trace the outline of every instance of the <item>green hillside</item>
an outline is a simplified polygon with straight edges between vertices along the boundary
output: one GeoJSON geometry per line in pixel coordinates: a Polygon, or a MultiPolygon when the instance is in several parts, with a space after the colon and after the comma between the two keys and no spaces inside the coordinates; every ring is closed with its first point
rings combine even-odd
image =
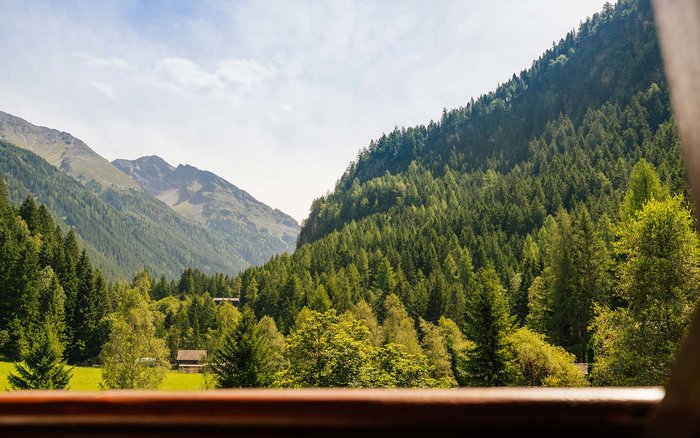
{"type": "MultiPolygon", "coordinates": [[[[622,248],[625,234],[644,200],[686,192],[682,157],[669,103],[649,1],[621,1],[588,19],[533,63],[531,68],[462,108],[444,112],[440,120],[427,125],[396,130],[371,142],[337,183],[334,192],[314,201],[309,218],[303,224],[296,253],[274,257],[268,264],[242,272],[242,301],[255,308],[256,314],[273,316],[282,330],[292,329],[300,309],[354,311],[357,302],[367,301],[381,323],[385,317],[387,297],[398,296],[421,334],[422,320],[437,324],[441,317],[449,317],[473,340],[484,334],[474,327],[487,310],[474,313],[485,281],[493,291],[502,288],[514,324],[528,326],[575,355],[578,361],[592,362],[611,353],[607,344],[599,344],[603,323],[600,319],[597,333],[589,329],[600,309],[610,309],[617,324],[631,302],[626,288],[633,287],[618,278],[628,268],[622,248]],[[653,182],[658,174],[662,189],[644,194],[627,183],[634,168],[653,182]],[[642,198],[631,214],[623,204],[624,197],[642,198]],[[493,268],[499,284],[489,276],[493,268]]],[[[659,384],[669,367],[665,365],[645,377],[598,373],[598,383],[642,382],[659,384]]],[[[684,288],[697,280],[689,273],[684,288]]],[[[687,263],[696,263],[690,249],[687,263]]],[[[650,291],[672,286],[656,284],[650,291]]],[[[658,208],[684,208],[678,204],[658,208]]]]}
{"type": "Polygon", "coordinates": [[[139,269],[147,268],[156,274],[174,277],[189,266],[196,266],[207,272],[237,272],[248,265],[238,254],[237,240],[246,237],[210,232],[202,226],[180,216],[163,203],[153,199],[146,192],[106,189],[96,194],[33,153],[0,140],[0,173],[8,186],[11,199],[16,205],[31,193],[41,203],[46,205],[59,222],[74,229],[82,239],[91,257],[109,278],[131,278],[139,269]]]}
{"type": "Polygon", "coordinates": [[[360,289],[370,297],[399,291],[414,315],[434,320],[442,311],[428,310],[429,293],[451,283],[445,275],[467,250],[476,268],[493,263],[506,284],[524,276],[523,244],[537,237],[548,216],[579,205],[586,207],[595,220],[615,222],[631,169],[641,157],[655,165],[663,181],[674,193],[685,191],[682,160],[660,62],[650,5],[647,1],[623,1],[593,17],[534,62],[533,67],[497,89],[462,108],[445,112],[439,122],[395,131],[371,143],[338,182],[334,192],[315,201],[308,219],[303,224],[297,252],[293,255],[276,257],[267,265],[243,273],[244,289],[255,277],[257,290],[254,306],[262,314],[289,314],[281,296],[291,278],[309,276],[333,294],[336,280],[352,286],[349,303],[360,298],[360,289]],[[388,291],[382,279],[387,266],[395,277],[388,291]]]}
{"type": "MultiPolygon", "coordinates": [[[[637,93],[646,92],[654,83],[661,89],[654,102],[643,103],[644,117],[652,130],[670,117],[659,50],[655,34],[651,7],[648,1],[622,1],[584,22],[576,32],[572,32],[534,61],[531,68],[516,75],[492,92],[472,100],[463,107],[443,112],[441,119],[426,125],[396,130],[371,142],[339,180],[333,193],[314,202],[309,218],[303,224],[298,245],[312,241],[350,222],[376,212],[382,212],[395,205],[401,193],[395,190],[378,193],[372,180],[388,173],[392,175],[406,173],[412,164],[431,172],[435,178],[442,178],[446,166],[457,172],[492,171],[507,174],[533,157],[531,142],[543,135],[550,124],[555,123],[563,116],[576,127],[590,122],[589,111],[601,109],[606,104],[613,105],[624,111],[637,93]],[[366,192],[367,201],[355,198],[359,189],[366,192]]],[[[622,173],[606,176],[624,178],[622,173]]],[[[566,207],[571,199],[564,197],[566,207]]],[[[579,145],[588,150],[589,145],[579,145]]]]}

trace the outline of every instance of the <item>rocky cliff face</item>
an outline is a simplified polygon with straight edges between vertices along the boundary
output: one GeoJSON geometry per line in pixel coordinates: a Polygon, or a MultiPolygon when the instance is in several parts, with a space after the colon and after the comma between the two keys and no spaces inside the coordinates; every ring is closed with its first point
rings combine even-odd
{"type": "Polygon", "coordinates": [[[114,165],[137,182],[147,192],[168,205],[180,214],[197,221],[211,228],[226,232],[237,233],[254,236],[282,251],[292,251],[299,231],[299,225],[292,217],[257,200],[248,193],[220,177],[208,171],[201,170],[189,165],[172,166],[158,156],[148,156],[133,160],[114,160],[114,165]]]}

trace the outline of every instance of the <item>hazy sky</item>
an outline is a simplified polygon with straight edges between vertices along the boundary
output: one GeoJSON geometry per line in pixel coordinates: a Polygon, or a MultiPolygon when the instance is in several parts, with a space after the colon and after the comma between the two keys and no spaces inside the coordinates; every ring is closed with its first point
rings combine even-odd
{"type": "Polygon", "coordinates": [[[522,69],[584,19],[600,9],[605,0],[492,0],[232,1],[54,1],[0,0],[0,109],[33,122],[72,133],[108,159],[159,155],[174,165],[185,163],[217,173],[262,201],[301,220],[306,217],[312,200],[328,192],[361,147],[395,127],[423,124],[440,117],[442,109],[465,105],[468,100],[492,89],[522,69]]]}

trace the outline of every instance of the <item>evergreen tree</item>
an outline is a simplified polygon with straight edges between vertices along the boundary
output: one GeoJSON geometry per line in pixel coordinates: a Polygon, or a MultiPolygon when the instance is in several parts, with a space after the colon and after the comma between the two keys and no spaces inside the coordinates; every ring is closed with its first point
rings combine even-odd
{"type": "Polygon", "coordinates": [[[469,304],[465,318],[468,338],[475,343],[475,347],[467,353],[468,357],[467,368],[471,380],[471,384],[475,386],[500,386],[512,384],[515,380],[512,354],[507,341],[513,327],[513,321],[509,314],[505,291],[501,285],[494,267],[479,269],[476,276],[477,285],[474,295],[474,301],[469,304]]]}
{"type": "Polygon", "coordinates": [[[679,342],[683,338],[690,321],[690,315],[697,302],[700,285],[698,262],[700,255],[700,244],[690,212],[678,196],[661,201],[654,199],[649,200],[622,231],[619,248],[625,258],[620,267],[620,295],[628,304],[627,308],[601,311],[594,324],[595,336],[598,358],[593,369],[593,378],[596,383],[620,385],[662,385],[667,378],[672,365],[679,342]]]}
{"type": "Polygon", "coordinates": [[[67,389],[72,376],[72,370],[68,369],[62,359],[63,347],[58,335],[50,324],[45,324],[32,341],[32,345],[26,355],[22,358],[22,362],[15,364],[14,369],[7,378],[12,389],[21,390],[41,389],[45,390],[54,389],[67,389]]]}
{"type": "Polygon", "coordinates": [[[622,204],[620,210],[620,215],[623,220],[631,219],[643,206],[645,203],[651,199],[663,200],[667,195],[666,191],[662,186],[658,176],[655,171],[653,166],[644,159],[640,159],[634,167],[629,177],[627,190],[622,204]]]}
{"type": "Polygon", "coordinates": [[[594,302],[603,302],[607,300],[609,287],[608,270],[610,262],[603,242],[598,236],[597,230],[586,208],[581,205],[571,217],[564,212],[560,213],[556,248],[551,257],[552,263],[552,311],[551,332],[555,341],[577,356],[580,361],[587,362],[589,337],[588,328],[592,320],[594,302]]]}
{"type": "Polygon", "coordinates": [[[218,388],[229,388],[262,387],[269,385],[272,380],[272,371],[270,361],[271,352],[262,335],[256,323],[255,317],[251,309],[247,307],[243,310],[240,320],[233,330],[227,334],[225,340],[219,349],[212,354],[211,367],[218,388]]]}
{"type": "Polygon", "coordinates": [[[391,343],[403,345],[407,352],[414,354],[421,354],[422,351],[414,325],[412,320],[397,296],[392,294],[387,297],[384,303],[386,317],[382,325],[382,330],[384,343],[391,343]]]}

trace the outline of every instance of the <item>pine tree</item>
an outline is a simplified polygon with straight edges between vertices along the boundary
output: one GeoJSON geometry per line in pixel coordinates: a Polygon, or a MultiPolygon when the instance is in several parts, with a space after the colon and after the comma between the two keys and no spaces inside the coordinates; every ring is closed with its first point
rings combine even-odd
{"type": "Polygon", "coordinates": [[[95,301],[93,296],[95,287],[92,266],[84,249],[80,254],[76,267],[77,286],[76,291],[75,304],[73,308],[73,312],[69,317],[68,323],[72,330],[72,341],[68,349],[68,356],[71,363],[80,363],[85,361],[89,358],[88,349],[88,344],[90,341],[96,325],[96,316],[95,301]]]}
{"type": "Polygon", "coordinates": [[[633,217],[643,206],[648,200],[653,199],[662,200],[667,197],[667,191],[662,186],[658,176],[655,171],[653,166],[643,159],[640,159],[631,171],[628,183],[628,187],[622,204],[620,210],[620,215],[623,220],[627,220],[633,217]]]}
{"type": "Polygon", "coordinates": [[[38,226],[38,212],[36,202],[32,196],[27,196],[27,197],[20,207],[19,210],[20,217],[24,220],[31,233],[34,234],[36,233],[38,226]]]}
{"type": "Polygon", "coordinates": [[[609,288],[608,270],[610,263],[603,241],[599,238],[597,230],[585,206],[579,206],[571,217],[564,212],[560,213],[556,248],[551,256],[552,264],[552,314],[551,327],[552,338],[558,343],[577,356],[577,360],[588,361],[588,347],[590,335],[587,329],[593,318],[593,307],[595,302],[601,303],[607,300],[609,288]]]}
{"type": "Polygon", "coordinates": [[[67,389],[72,376],[72,370],[68,369],[62,359],[63,347],[58,335],[50,324],[46,324],[41,331],[36,334],[31,347],[20,363],[15,364],[14,369],[7,378],[11,387],[16,390],[48,389],[67,389]]]}
{"type": "Polygon", "coordinates": [[[240,320],[233,330],[227,334],[223,343],[219,349],[213,353],[211,365],[217,388],[238,388],[261,387],[269,385],[272,379],[270,361],[270,351],[264,340],[256,323],[255,316],[250,308],[246,307],[243,311],[240,320]]]}
{"type": "Polygon", "coordinates": [[[471,381],[471,386],[502,386],[514,383],[514,373],[512,353],[506,340],[513,328],[513,321],[509,314],[507,301],[504,289],[501,285],[494,267],[490,266],[479,270],[476,276],[477,285],[474,295],[474,301],[469,304],[466,313],[467,337],[475,343],[475,347],[468,352],[467,370],[471,381]]]}
{"type": "Polygon", "coordinates": [[[414,354],[421,354],[422,352],[413,321],[408,314],[397,296],[392,294],[387,297],[384,303],[386,317],[382,325],[382,330],[384,343],[391,343],[403,345],[407,352],[414,354]]]}
{"type": "Polygon", "coordinates": [[[382,259],[378,266],[375,280],[376,286],[381,292],[382,296],[386,296],[394,292],[397,284],[396,275],[388,259],[382,257],[382,259]]]}

